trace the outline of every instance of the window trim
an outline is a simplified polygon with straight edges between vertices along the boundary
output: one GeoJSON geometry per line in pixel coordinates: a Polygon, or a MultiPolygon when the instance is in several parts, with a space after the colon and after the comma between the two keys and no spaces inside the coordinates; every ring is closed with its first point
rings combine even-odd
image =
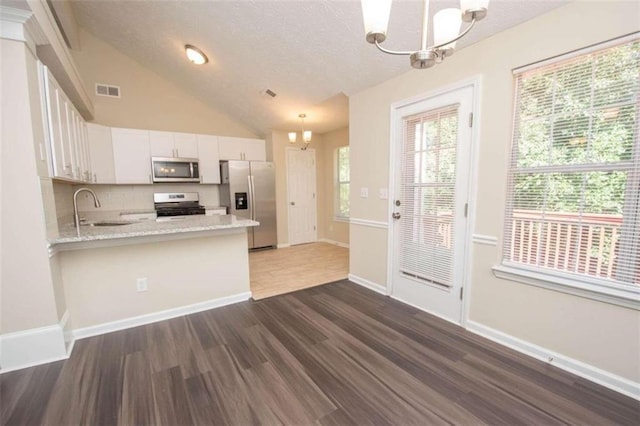
{"type": "Polygon", "coordinates": [[[494,274],[497,278],[506,279],[515,282],[560,292],[628,308],[640,311],[640,289],[628,288],[623,288],[622,286],[609,284],[603,285],[587,279],[581,281],[571,278],[562,276],[555,271],[551,274],[545,273],[538,269],[529,268],[503,261],[502,263],[492,268],[494,274]]]}
{"type": "MultiPolygon", "coordinates": [[[[621,284],[590,276],[578,276],[558,270],[548,269],[538,266],[530,266],[510,261],[505,257],[504,244],[501,244],[500,263],[492,268],[495,277],[560,292],[640,311],[640,286],[621,284]]],[[[512,70],[515,78],[520,74],[580,56],[587,55],[595,51],[609,48],[638,40],[638,32],[576,50],[531,64],[526,65],[512,70]]],[[[515,106],[518,96],[517,85],[514,85],[514,105],[512,121],[512,142],[508,172],[510,179],[524,169],[514,169],[515,140],[516,124],[518,111],[515,106]]],[[[632,159],[621,164],[615,164],[617,171],[621,165],[631,168],[628,171],[631,178],[640,172],[639,164],[640,160],[640,145],[637,140],[638,147],[632,159]]],[[[554,165],[534,169],[544,172],[549,172],[557,168],[565,169],[565,166],[554,165]]],[[[514,194],[507,191],[506,198],[507,208],[514,194]]],[[[581,165],[572,165],[571,170],[582,169],[581,165]]],[[[636,219],[640,211],[633,211],[632,216],[636,219]]],[[[507,215],[503,221],[503,229],[506,229],[507,215]]],[[[589,171],[593,171],[593,166],[588,166],[589,171]]]]}
{"type": "MultiPolygon", "coordinates": [[[[350,175],[349,177],[349,181],[339,181],[339,160],[340,162],[339,150],[345,148],[349,148],[349,145],[345,145],[337,147],[334,151],[334,197],[333,220],[337,222],[349,223],[350,217],[350,208],[349,211],[349,215],[346,216],[339,214],[340,199],[340,195],[339,190],[341,184],[348,184],[350,190],[350,175]]],[[[349,157],[350,155],[350,149],[349,151],[349,157]]]]}

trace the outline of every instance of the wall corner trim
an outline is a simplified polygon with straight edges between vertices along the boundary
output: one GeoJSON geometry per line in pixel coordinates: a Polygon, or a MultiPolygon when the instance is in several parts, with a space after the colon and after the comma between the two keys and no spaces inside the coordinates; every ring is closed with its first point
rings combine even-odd
{"type": "Polygon", "coordinates": [[[4,373],[34,366],[46,363],[67,359],[69,354],[66,349],[63,330],[59,323],[53,325],[0,335],[0,373],[4,373]]]}
{"type": "Polygon", "coordinates": [[[371,227],[375,228],[388,229],[389,225],[387,222],[378,221],[365,219],[355,218],[354,219],[353,217],[349,219],[349,223],[351,224],[363,226],[371,227]]]}
{"type": "Polygon", "coordinates": [[[376,292],[381,294],[387,296],[389,295],[386,287],[361,277],[357,276],[353,274],[348,274],[348,280],[354,283],[376,292]]]}
{"type": "Polygon", "coordinates": [[[470,320],[466,322],[466,329],[469,331],[505,346],[579,376],[637,400],[640,400],[640,383],[638,383],[559,353],[555,352],[532,343],[518,338],[476,322],[470,320]]]}
{"type": "Polygon", "coordinates": [[[478,234],[474,233],[472,236],[472,242],[476,244],[486,245],[491,246],[497,246],[498,242],[498,238],[494,236],[478,234]]]}

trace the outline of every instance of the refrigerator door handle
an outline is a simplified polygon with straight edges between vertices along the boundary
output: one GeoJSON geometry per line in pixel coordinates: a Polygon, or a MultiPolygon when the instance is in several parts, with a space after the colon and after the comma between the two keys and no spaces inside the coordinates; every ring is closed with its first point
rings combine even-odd
{"type": "Polygon", "coordinates": [[[248,174],[247,178],[248,182],[248,201],[247,199],[249,206],[249,218],[254,221],[256,216],[255,211],[255,189],[254,185],[253,176],[248,174]]]}
{"type": "Polygon", "coordinates": [[[255,193],[255,189],[254,176],[252,175],[250,176],[251,184],[251,195],[252,203],[251,212],[252,220],[256,221],[256,215],[257,217],[255,206],[256,208],[255,193]]]}

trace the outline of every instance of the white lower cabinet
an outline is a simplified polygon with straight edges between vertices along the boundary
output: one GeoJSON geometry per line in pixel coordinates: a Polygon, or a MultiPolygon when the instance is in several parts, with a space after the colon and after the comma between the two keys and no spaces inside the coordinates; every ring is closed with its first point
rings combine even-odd
{"type": "Polygon", "coordinates": [[[218,146],[218,137],[210,135],[197,135],[200,180],[202,184],[220,184],[220,172],[218,146]]]}
{"type": "Polygon", "coordinates": [[[115,175],[115,180],[117,184],[151,184],[152,180],[151,159],[149,141],[149,131],[145,130],[116,128],[112,128],[111,133],[113,148],[113,152],[115,175]]]}
{"type": "Polygon", "coordinates": [[[101,184],[112,184],[116,183],[115,167],[113,151],[111,128],[91,123],[86,123],[87,135],[90,161],[92,173],[91,182],[101,184]]]}

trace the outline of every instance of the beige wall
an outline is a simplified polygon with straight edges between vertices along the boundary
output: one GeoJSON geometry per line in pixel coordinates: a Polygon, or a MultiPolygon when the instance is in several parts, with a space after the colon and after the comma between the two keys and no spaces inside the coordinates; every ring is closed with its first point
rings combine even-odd
{"type": "Polygon", "coordinates": [[[35,56],[23,42],[4,40],[0,41],[1,69],[0,79],[2,124],[1,191],[2,204],[1,229],[1,272],[0,333],[7,333],[45,326],[57,323],[65,308],[63,303],[57,303],[50,271],[46,240],[47,233],[41,186],[47,186],[46,179],[42,185],[36,160],[37,137],[42,137],[42,122],[31,119],[39,116],[39,103],[29,102],[37,97],[33,92],[38,90],[38,86],[35,56]]]}
{"type": "MultiPolygon", "coordinates": [[[[472,77],[481,76],[479,121],[480,131],[477,186],[479,195],[475,207],[474,233],[498,237],[498,247],[474,245],[469,319],[495,329],[634,381],[640,381],[640,314],[636,311],[495,278],[491,269],[500,262],[500,243],[504,215],[506,167],[509,155],[513,94],[511,69],[638,30],[639,2],[601,2],[577,1],[459,51],[443,63],[429,70],[414,70],[350,97],[351,195],[351,218],[388,222],[388,202],[371,196],[366,199],[355,196],[360,187],[368,187],[370,192],[388,186],[389,163],[390,105],[472,77]]],[[[351,258],[350,273],[383,286],[387,285],[387,231],[352,224],[350,246],[351,258]]]]}
{"type": "Polygon", "coordinates": [[[319,238],[339,242],[345,244],[349,244],[349,224],[345,221],[336,221],[335,216],[336,200],[335,196],[336,186],[336,152],[337,148],[349,145],[349,127],[322,134],[323,138],[322,146],[318,154],[321,158],[324,177],[322,181],[318,181],[318,187],[320,196],[318,206],[318,224],[319,238]]]}
{"type": "Polygon", "coordinates": [[[243,229],[238,233],[115,247],[97,248],[63,252],[59,254],[68,307],[74,328],[81,328],[134,317],[249,292],[248,250],[246,234],[243,229]],[[148,292],[136,292],[136,278],[148,278],[148,292]]]}
{"type": "MultiPolygon", "coordinates": [[[[258,137],[252,131],[220,110],[213,109],[133,59],[119,52],[112,46],[104,42],[82,29],[80,33],[82,50],[71,52],[96,110],[94,122],[107,126],[184,132],[244,137],[258,137]],[[95,95],[95,83],[100,83],[121,86],[121,98],[111,98],[95,95]]],[[[194,69],[194,73],[202,71],[194,69]]]]}

